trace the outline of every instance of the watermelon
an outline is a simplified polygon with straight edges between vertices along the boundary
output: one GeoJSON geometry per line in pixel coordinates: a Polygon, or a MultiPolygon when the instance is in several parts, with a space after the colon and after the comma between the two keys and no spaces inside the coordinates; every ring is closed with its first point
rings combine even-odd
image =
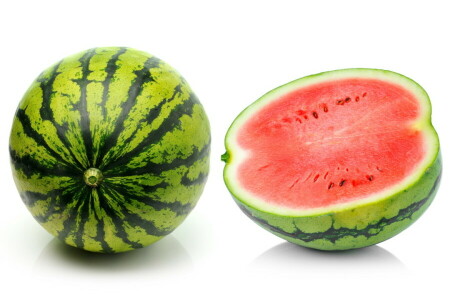
{"type": "Polygon", "coordinates": [[[128,48],[105,47],[88,50],[63,59],[46,70],[34,81],[20,102],[13,121],[10,137],[10,154],[13,177],[22,200],[36,220],[50,233],[66,244],[93,252],[116,253],[143,247],[155,242],[172,232],[186,217],[196,204],[203,190],[209,172],[210,128],[204,109],[186,81],[172,68],[163,61],[144,52],[128,48]]]}
{"type": "Polygon", "coordinates": [[[226,135],[225,142],[226,152],[221,159],[225,161],[224,178],[227,187],[240,208],[249,218],[272,233],[288,241],[307,247],[324,250],[342,250],[365,247],[381,242],[399,233],[418,219],[431,203],[438,189],[442,167],[438,137],[431,123],[431,107],[428,95],[419,85],[410,79],[394,72],[374,69],[344,69],[317,74],[299,79],[270,91],[248,107],[234,120],[226,135]]]}

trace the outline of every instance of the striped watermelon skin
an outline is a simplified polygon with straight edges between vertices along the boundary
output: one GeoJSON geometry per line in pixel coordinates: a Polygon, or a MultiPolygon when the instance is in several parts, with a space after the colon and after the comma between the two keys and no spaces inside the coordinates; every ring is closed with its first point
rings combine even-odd
{"type": "Polygon", "coordinates": [[[68,245],[94,252],[116,253],[143,247],[157,241],[173,231],[186,217],[196,204],[202,192],[208,176],[210,147],[210,126],[203,107],[185,80],[172,68],[161,60],[144,52],[128,48],[107,47],[91,49],[66,58],[47,69],[33,82],[21,101],[15,115],[10,136],[10,154],[12,170],[17,188],[23,201],[36,220],[49,232],[68,245]],[[99,175],[90,178],[84,174],[99,175]]]}
{"type": "Polygon", "coordinates": [[[282,216],[263,211],[245,204],[242,200],[234,197],[240,209],[252,220],[266,230],[288,241],[305,247],[328,251],[353,249],[370,246],[386,240],[396,235],[414,223],[426,210],[434,199],[440,184],[442,172],[442,161],[440,153],[431,165],[419,180],[406,189],[399,193],[381,201],[352,209],[311,216],[282,216]]]}

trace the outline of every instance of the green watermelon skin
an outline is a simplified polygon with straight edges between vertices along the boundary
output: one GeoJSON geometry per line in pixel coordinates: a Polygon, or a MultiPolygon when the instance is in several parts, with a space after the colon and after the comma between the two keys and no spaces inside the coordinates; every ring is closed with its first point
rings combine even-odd
{"type": "Polygon", "coordinates": [[[239,207],[247,216],[264,229],[290,242],[310,248],[329,251],[356,249],[376,244],[386,240],[396,235],[408,227],[418,219],[429,206],[433,200],[439,187],[442,170],[442,161],[440,153],[433,163],[418,181],[399,193],[380,201],[351,209],[319,215],[301,217],[297,216],[282,216],[259,210],[248,205],[238,198],[234,197],[239,207]]]}
{"type": "Polygon", "coordinates": [[[173,231],[186,217],[196,204],[202,192],[208,176],[210,147],[210,127],[205,111],[186,81],[172,68],[161,60],[144,52],[128,48],[107,47],[91,49],[66,58],[44,71],[32,84],[20,102],[13,121],[10,137],[10,154],[13,177],[22,200],[36,220],[49,232],[68,245],[94,252],[116,253],[143,247],[155,242],[173,231]],[[104,179],[95,186],[87,184],[84,173],[91,168],[100,170],[104,179]]]}

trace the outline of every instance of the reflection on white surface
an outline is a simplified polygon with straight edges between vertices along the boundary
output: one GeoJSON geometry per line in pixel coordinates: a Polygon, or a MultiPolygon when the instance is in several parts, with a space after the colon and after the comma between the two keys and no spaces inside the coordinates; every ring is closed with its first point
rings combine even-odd
{"type": "Polygon", "coordinates": [[[332,252],[315,250],[303,247],[288,242],[284,242],[259,255],[250,265],[250,270],[273,269],[289,270],[295,272],[304,272],[310,274],[323,274],[336,275],[346,271],[355,272],[359,275],[378,273],[388,270],[395,271],[407,271],[406,266],[396,257],[390,252],[379,246],[372,246],[360,249],[332,252]]]}
{"type": "Polygon", "coordinates": [[[42,251],[34,265],[33,272],[36,275],[44,275],[57,276],[62,272],[67,273],[73,271],[77,273],[82,272],[86,274],[93,273],[104,273],[113,274],[134,273],[158,274],[175,269],[178,271],[183,270],[190,270],[192,267],[192,260],[189,254],[176,238],[172,236],[167,236],[161,240],[147,247],[123,253],[115,254],[105,254],[88,252],[68,246],[56,239],[52,239],[42,251]]]}

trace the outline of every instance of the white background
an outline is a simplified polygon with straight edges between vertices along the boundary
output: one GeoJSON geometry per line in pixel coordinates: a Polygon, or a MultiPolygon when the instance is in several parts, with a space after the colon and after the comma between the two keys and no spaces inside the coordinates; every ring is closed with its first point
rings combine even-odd
{"type": "Polygon", "coordinates": [[[319,72],[341,68],[362,67],[389,69],[413,78],[427,90],[433,102],[433,122],[440,135],[444,161],[450,156],[449,149],[450,19],[446,1],[246,1],[94,1],[17,1],[0,2],[0,76],[1,94],[0,125],[0,184],[1,196],[0,223],[0,298],[5,299],[27,296],[36,299],[169,299],[173,298],[196,299],[372,299],[450,299],[448,290],[450,262],[449,241],[450,186],[446,172],[435,201],[419,221],[395,238],[375,246],[355,251],[330,253],[309,250],[289,244],[261,229],[240,212],[223,184],[221,155],[224,151],[223,140],[227,128],[240,111],[267,91],[294,79],[319,72]],[[124,254],[110,256],[87,253],[67,247],[55,240],[35,222],[24,206],[14,186],[9,165],[8,142],[10,127],[16,107],[27,87],[42,70],[67,55],[97,46],[128,46],[149,52],[170,63],[186,78],[202,102],[210,119],[213,135],[210,176],[200,203],[184,223],[170,236],[147,248],[124,254]]]}

